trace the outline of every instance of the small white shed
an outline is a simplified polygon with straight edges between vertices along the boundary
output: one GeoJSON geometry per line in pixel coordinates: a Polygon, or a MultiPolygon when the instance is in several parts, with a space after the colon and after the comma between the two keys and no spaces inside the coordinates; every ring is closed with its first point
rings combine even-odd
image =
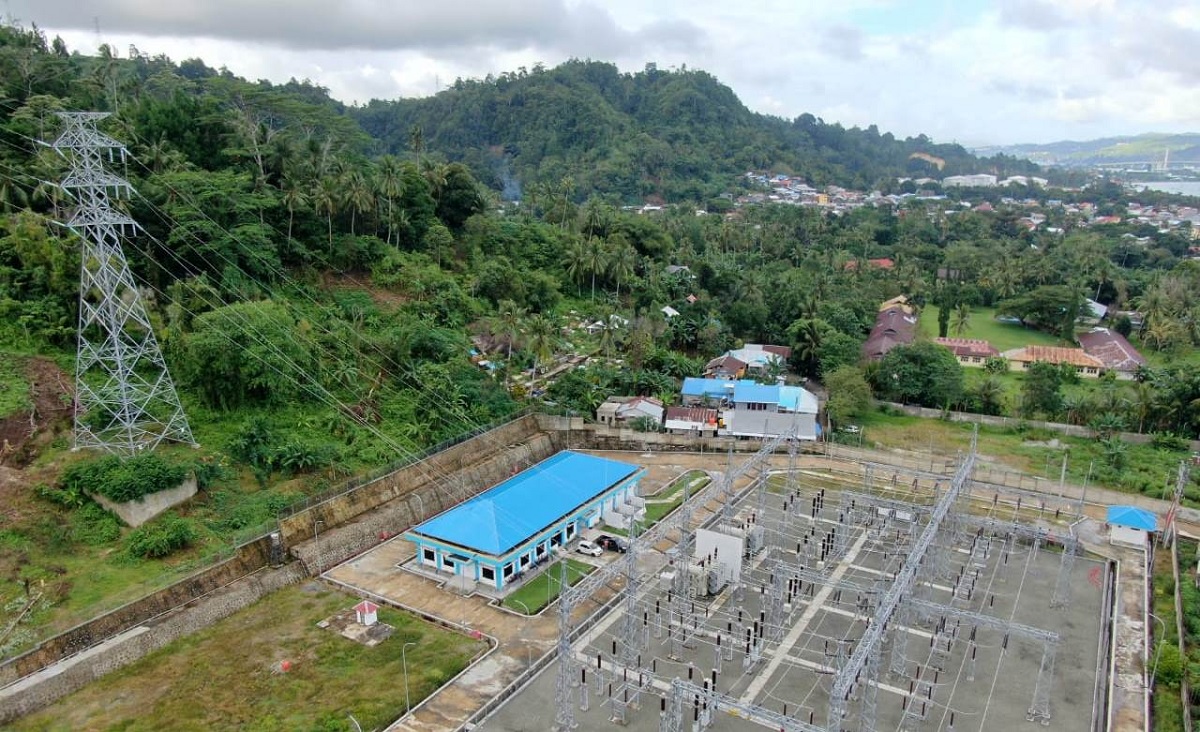
{"type": "Polygon", "coordinates": [[[378,621],[377,612],[380,607],[366,599],[358,604],[353,608],[356,614],[356,622],[365,626],[374,626],[378,621]]]}
{"type": "Polygon", "coordinates": [[[1157,518],[1155,514],[1147,510],[1133,506],[1123,505],[1114,505],[1107,508],[1107,522],[1110,528],[1110,543],[1131,548],[1144,549],[1149,535],[1157,532],[1157,518]]]}

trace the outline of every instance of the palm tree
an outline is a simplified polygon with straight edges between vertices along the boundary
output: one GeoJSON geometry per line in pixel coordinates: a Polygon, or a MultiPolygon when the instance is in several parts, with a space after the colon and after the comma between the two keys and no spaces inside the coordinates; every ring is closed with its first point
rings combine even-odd
{"type": "Polygon", "coordinates": [[[968,329],[971,317],[971,310],[969,305],[962,302],[955,311],[952,329],[956,336],[961,337],[968,329]]]}
{"type": "Polygon", "coordinates": [[[287,239],[291,241],[292,237],[295,210],[309,204],[309,198],[303,187],[294,179],[290,177],[285,177],[282,182],[283,186],[282,201],[289,213],[287,233],[287,239]]]}
{"type": "Polygon", "coordinates": [[[505,339],[507,352],[505,369],[507,386],[509,372],[511,368],[512,354],[514,344],[521,334],[521,327],[522,321],[526,314],[525,310],[512,300],[501,300],[498,304],[498,311],[495,322],[495,335],[505,339]]]}
{"type": "Polygon", "coordinates": [[[588,269],[588,255],[586,243],[582,240],[576,239],[567,246],[564,253],[564,267],[568,276],[580,286],[587,275],[588,269]]]}
{"type": "Polygon", "coordinates": [[[422,160],[422,154],[425,149],[425,142],[422,129],[420,125],[414,124],[410,129],[408,135],[409,148],[414,153],[418,169],[420,169],[422,160]]]}
{"type": "Polygon", "coordinates": [[[823,338],[823,334],[818,321],[813,318],[800,321],[793,334],[795,342],[793,353],[795,359],[801,367],[802,375],[807,376],[815,376],[823,338]]]}
{"type": "Polygon", "coordinates": [[[587,241],[584,246],[584,263],[591,280],[591,300],[594,304],[595,298],[596,276],[607,271],[608,267],[608,252],[602,239],[595,238],[587,241]]]}
{"type": "Polygon", "coordinates": [[[351,170],[343,177],[342,188],[343,201],[351,214],[351,236],[355,235],[356,214],[361,213],[366,213],[373,209],[374,199],[371,188],[366,179],[359,170],[351,170]]]}
{"type": "Polygon", "coordinates": [[[615,235],[608,240],[613,245],[608,256],[608,275],[614,279],[616,284],[616,293],[618,300],[622,281],[633,276],[637,262],[637,252],[621,235],[615,235]]]}
{"type": "Polygon", "coordinates": [[[990,415],[1000,414],[1003,405],[1004,389],[1003,382],[995,376],[988,376],[975,387],[974,394],[979,403],[980,410],[985,414],[990,415]]]}
{"type": "Polygon", "coordinates": [[[388,232],[387,239],[388,245],[392,244],[394,231],[393,206],[395,200],[401,195],[403,187],[401,163],[399,159],[391,155],[386,155],[381,158],[376,169],[376,188],[386,204],[386,215],[388,232]]]}
{"type": "Polygon", "coordinates": [[[534,357],[534,364],[533,375],[536,380],[539,365],[553,357],[558,341],[556,324],[544,314],[537,314],[530,318],[527,325],[528,341],[527,345],[534,357]]]}
{"type": "Polygon", "coordinates": [[[624,330],[618,317],[615,313],[611,313],[605,317],[601,318],[603,326],[600,332],[600,337],[599,344],[601,351],[605,353],[606,357],[611,358],[612,354],[613,348],[619,346],[623,338],[624,330]]]}
{"type": "Polygon", "coordinates": [[[327,221],[329,249],[332,255],[332,218],[339,211],[341,199],[339,185],[333,177],[328,176],[322,178],[313,193],[311,199],[317,213],[326,215],[327,221]]]}

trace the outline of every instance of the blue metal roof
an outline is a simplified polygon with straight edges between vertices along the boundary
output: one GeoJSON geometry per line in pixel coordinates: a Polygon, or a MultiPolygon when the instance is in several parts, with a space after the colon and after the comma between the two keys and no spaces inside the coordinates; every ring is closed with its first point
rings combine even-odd
{"type": "Polygon", "coordinates": [[[685,396],[724,398],[730,396],[734,389],[735,382],[730,380],[687,377],[684,381],[681,392],[685,396]]]}
{"type": "Polygon", "coordinates": [[[778,385],[764,385],[751,381],[743,380],[737,382],[734,389],[733,398],[734,403],[760,403],[779,404],[780,392],[778,385]]]}
{"type": "Polygon", "coordinates": [[[496,557],[510,551],[570,512],[641,469],[636,465],[570,451],[563,451],[503,482],[483,493],[413,528],[410,532],[496,557]]]}
{"type": "Polygon", "coordinates": [[[1107,508],[1107,520],[1109,524],[1152,532],[1157,531],[1157,518],[1155,514],[1147,510],[1127,505],[1114,505],[1107,508]]]}

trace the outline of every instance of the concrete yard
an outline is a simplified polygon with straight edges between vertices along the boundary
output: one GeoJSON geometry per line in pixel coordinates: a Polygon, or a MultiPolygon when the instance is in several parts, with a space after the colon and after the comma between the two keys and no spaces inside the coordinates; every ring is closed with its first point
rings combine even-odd
{"type": "MultiPolygon", "coordinates": [[[[831,681],[849,658],[924,522],[941,484],[932,477],[883,480],[821,477],[810,460],[774,456],[760,462],[775,474],[758,489],[759,472],[744,475],[724,494],[721,471],[729,467],[726,455],[656,453],[622,455],[649,468],[641,492],[651,494],[687,470],[706,469],[715,480],[693,504],[691,528],[718,525],[761,527],[766,546],[745,561],[733,584],[712,597],[676,594],[671,588],[679,534],[674,530],[649,546],[640,543],[631,567],[622,555],[606,553],[602,561],[622,564],[590,597],[570,597],[572,627],[588,625],[572,646],[569,706],[581,730],[610,729],[615,718],[634,730],[658,730],[674,679],[712,683],[713,708],[707,711],[679,693],[674,718],[714,730],[827,728],[831,681]],[[912,501],[912,511],[883,515],[878,507],[890,501],[912,501]],[[622,590],[630,573],[639,587],[632,601],[622,590]],[[864,497],[853,507],[850,490],[864,497]],[[723,497],[736,496],[726,509],[723,497]]],[[[841,727],[846,729],[991,731],[1041,727],[1086,732],[1101,709],[1096,691],[1107,685],[1106,667],[1100,662],[1103,597],[1109,578],[1108,564],[1082,556],[1064,564],[1061,538],[1069,534],[1066,495],[1046,507],[976,486],[963,491],[921,566],[909,601],[894,615],[876,655],[879,681],[854,683],[841,727]],[[1069,600],[1061,603],[1063,577],[1071,577],[1069,600]]],[[[462,596],[436,580],[398,569],[414,552],[408,543],[395,539],[325,573],[326,579],[495,639],[494,651],[390,728],[396,730],[454,730],[478,721],[493,697],[507,697],[499,708],[472,728],[492,732],[555,729],[559,663],[551,659],[558,640],[558,602],[532,618],[510,613],[483,595],[462,596]]]]}
{"type": "MultiPolygon", "coordinates": [[[[628,729],[659,730],[661,705],[670,679],[692,677],[698,686],[717,669],[716,690],[741,704],[773,710],[795,721],[825,728],[831,675],[861,632],[868,614],[859,603],[867,594],[809,586],[785,610],[776,640],[768,640],[753,671],[746,671],[744,630],[762,616],[772,562],[804,562],[792,539],[832,522],[829,499],[815,522],[803,514],[785,527],[782,510],[776,512],[775,541],[752,561],[739,602],[733,589],[689,606],[685,626],[695,620],[697,630],[689,641],[671,643],[661,623],[666,606],[668,581],[658,577],[638,600],[642,668],[650,670],[640,706],[623,712],[628,729]],[[722,634],[720,661],[715,640],[722,634]]],[[[1042,644],[979,627],[975,643],[968,642],[970,627],[964,620],[948,653],[939,654],[930,647],[937,618],[909,621],[903,671],[891,673],[893,641],[883,648],[873,730],[1008,730],[1041,726],[1027,721],[1042,660],[1042,644]],[[909,704],[915,705],[916,718],[903,719],[909,704]],[[915,688],[924,679],[925,700],[915,688]]],[[[1104,564],[1080,558],[1073,565],[1071,601],[1065,608],[1048,608],[1058,577],[1062,552],[993,540],[989,557],[971,562],[970,573],[979,570],[970,599],[951,600],[952,583],[972,557],[961,549],[954,551],[942,578],[919,583],[917,595],[932,605],[942,604],[1059,634],[1049,700],[1048,728],[1081,732],[1091,729],[1097,677],[1104,564]]],[[[622,680],[630,678],[612,652],[621,642],[622,612],[614,611],[574,648],[577,668],[572,670],[573,711],[582,730],[607,730],[623,708],[608,701],[609,688],[623,695],[622,680]],[[585,674],[588,712],[581,711],[582,697],[579,681],[585,674]]],[[[554,728],[557,664],[546,671],[477,729],[499,732],[554,728]]],[[[846,588],[859,584],[868,591],[886,562],[890,539],[859,528],[847,539],[845,556],[819,570],[846,588]]],[[[723,709],[713,715],[710,730],[737,730],[760,727],[723,709]]],[[[755,510],[753,493],[737,509],[743,519],[755,510]]],[[[688,703],[684,719],[688,724],[699,713],[688,703]]],[[[801,503],[810,507],[811,494],[800,488],[801,503]]],[[[868,692],[860,685],[849,707],[868,692]]],[[[847,729],[859,729],[859,720],[847,717],[847,729]]]]}

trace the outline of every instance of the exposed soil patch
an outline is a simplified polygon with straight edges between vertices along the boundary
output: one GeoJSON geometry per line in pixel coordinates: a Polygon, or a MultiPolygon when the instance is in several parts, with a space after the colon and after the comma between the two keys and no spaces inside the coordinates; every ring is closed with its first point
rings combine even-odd
{"type": "Polygon", "coordinates": [[[49,359],[35,357],[26,361],[26,373],[30,387],[30,400],[33,408],[10,416],[0,421],[0,466],[20,468],[28,465],[61,428],[69,422],[73,397],[73,387],[70,376],[49,359]]]}

